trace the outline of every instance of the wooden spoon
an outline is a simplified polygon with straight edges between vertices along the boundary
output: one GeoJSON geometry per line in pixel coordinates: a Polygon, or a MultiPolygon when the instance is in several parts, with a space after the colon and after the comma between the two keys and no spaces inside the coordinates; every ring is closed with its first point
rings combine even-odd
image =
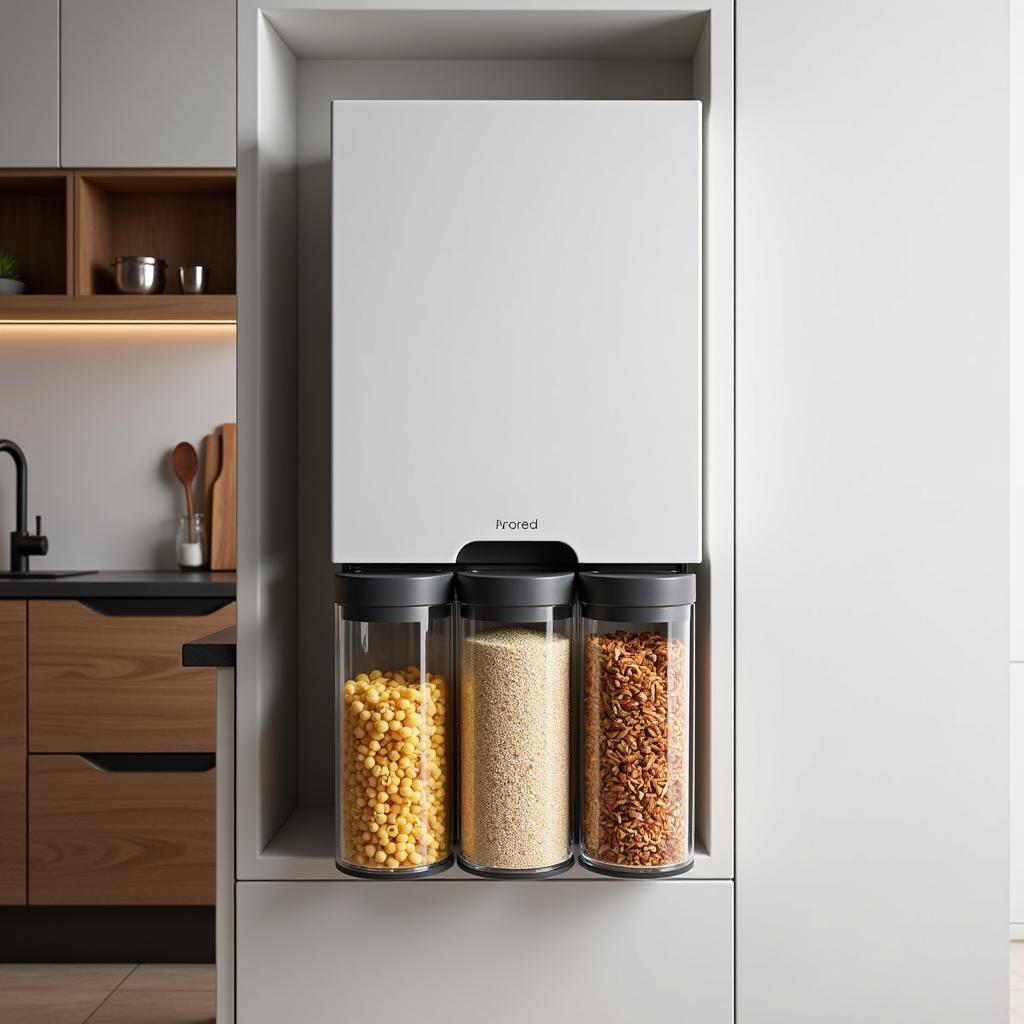
{"type": "Polygon", "coordinates": [[[185,489],[189,542],[195,543],[195,529],[192,484],[198,472],[199,464],[198,455],[193,445],[186,441],[182,441],[174,449],[172,455],[172,463],[175,474],[185,489]]]}

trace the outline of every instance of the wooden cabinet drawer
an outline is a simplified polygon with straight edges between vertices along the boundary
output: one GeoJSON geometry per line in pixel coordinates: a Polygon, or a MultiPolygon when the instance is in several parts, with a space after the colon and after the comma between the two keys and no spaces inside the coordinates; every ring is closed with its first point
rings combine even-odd
{"type": "MultiPolygon", "coordinates": [[[[235,623],[234,603],[205,614],[136,614],[141,602],[111,602],[33,601],[29,603],[29,747],[31,752],[182,752],[215,750],[215,670],[181,667],[181,644],[235,623]]],[[[195,602],[152,601],[152,611],[195,610],[195,602]]]]}
{"type": "Polygon", "coordinates": [[[69,755],[31,755],[29,759],[29,904],[41,905],[211,905],[215,898],[215,768],[203,771],[174,771],[106,770],[81,757],[69,755]]]}
{"type": "Polygon", "coordinates": [[[24,905],[26,896],[25,857],[26,775],[25,713],[26,605],[24,601],[2,600],[0,604],[0,905],[24,905]]]}

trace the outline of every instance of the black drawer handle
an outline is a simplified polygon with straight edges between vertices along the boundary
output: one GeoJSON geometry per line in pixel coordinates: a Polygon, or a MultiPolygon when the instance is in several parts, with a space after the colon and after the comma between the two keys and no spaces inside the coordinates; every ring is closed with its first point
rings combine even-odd
{"type": "Polygon", "coordinates": [[[79,756],[97,769],[107,772],[146,772],[181,773],[185,772],[198,773],[209,771],[216,766],[216,753],[114,753],[112,754],[80,754],[79,756]]]}
{"type": "Polygon", "coordinates": [[[133,616],[137,617],[154,616],[204,616],[212,614],[233,602],[234,597],[221,597],[219,598],[97,598],[79,599],[79,603],[92,610],[105,616],[133,616]]]}

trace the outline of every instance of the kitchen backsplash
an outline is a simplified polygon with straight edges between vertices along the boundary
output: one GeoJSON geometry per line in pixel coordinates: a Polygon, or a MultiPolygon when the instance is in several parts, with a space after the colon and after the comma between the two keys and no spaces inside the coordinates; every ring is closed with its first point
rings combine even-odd
{"type": "MultiPolygon", "coordinates": [[[[33,561],[33,567],[59,569],[175,569],[174,538],[176,518],[185,505],[181,486],[173,476],[169,455],[176,442],[187,439],[199,448],[203,436],[224,422],[235,422],[235,325],[154,324],[0,325],[0,435],[21,444],[28,461],[28,511],[31,525],[38,514],[51,545],[48,556],[33,561]]],[[[1,457],[0,474],[0,568],[8,568],[7,536],[15,522],[15,475],[13,461],[1,457]]]]}

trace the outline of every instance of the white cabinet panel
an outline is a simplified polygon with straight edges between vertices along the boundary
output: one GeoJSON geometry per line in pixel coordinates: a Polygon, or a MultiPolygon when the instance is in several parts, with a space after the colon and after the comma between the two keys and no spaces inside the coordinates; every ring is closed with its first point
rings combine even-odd
{"type": "MultiPolygon", "coordinates": [[[[1024,320],[1014,307],[1024,306],[1018,298],[1011,307],[1014,316],[1015,332],[1011,342],[1011,378],[1010,505],[1010,661],[1024,662],[1024,320]]],[[[1024,261],[1024,245],[1020,245],[1020,259],[1024,261]]],[[[1024,289],[1024,280],[1013,289],[1024,289]]],[[[1024,265],[1015,260],[1012,265],[1020,267],[1024,265]]]]}
{"type": "Polygon", "coordinates": [[[231,0],[64,0],[61,18],[61,123],[62,163],[69,167],[148,167],[235,166],[235,3],[231,0]]]}
{"type": "Polygon", "coordinates": [[[60,0],[0,0],[0,167],[42,168],[59,166],[60,10],[60,0]]]}
{"type": "Polygon", "coordinates": [[[870,0],[737,0],[737,450],[736,497],[737,1007],[740,1024],[966,1024],[995,1024],[1007,1019],[1006,954],[1008,763],[1006,716],[1008,435],[1007,367],[1007,5],[1004,0],[974,0],[967,17],[961,0],[909,0],[880,9],[870,0]]]}
{"type": "Polygon", "coordinates": [[[471,541],[562,541],[572,546],[581,562],[697,562],[701,560],[701,104],[696,101],[352,101],[333,104],[333,558],[335,562],[450,563],[471,541]]]}
{"type": "Polygon", "coordinates": [[[1010,923],[1024,928],[1024,665],[1016,664],[1010,667],[1010,898],[1010,923]]]}
{"type": "Polygon", "coordinates": [[[364,1022],[390,1017],[426,1024],[550,1024],[572,1020],[600,1022],[678,1019],[718,1024],[733,1023],[733,888],[731,882],[663,881],[552,881],[455,885],[438,881],[338,884],[330,882],[249,882],[236,885],[237,1017],[240,1024],[364,1022]]]}

